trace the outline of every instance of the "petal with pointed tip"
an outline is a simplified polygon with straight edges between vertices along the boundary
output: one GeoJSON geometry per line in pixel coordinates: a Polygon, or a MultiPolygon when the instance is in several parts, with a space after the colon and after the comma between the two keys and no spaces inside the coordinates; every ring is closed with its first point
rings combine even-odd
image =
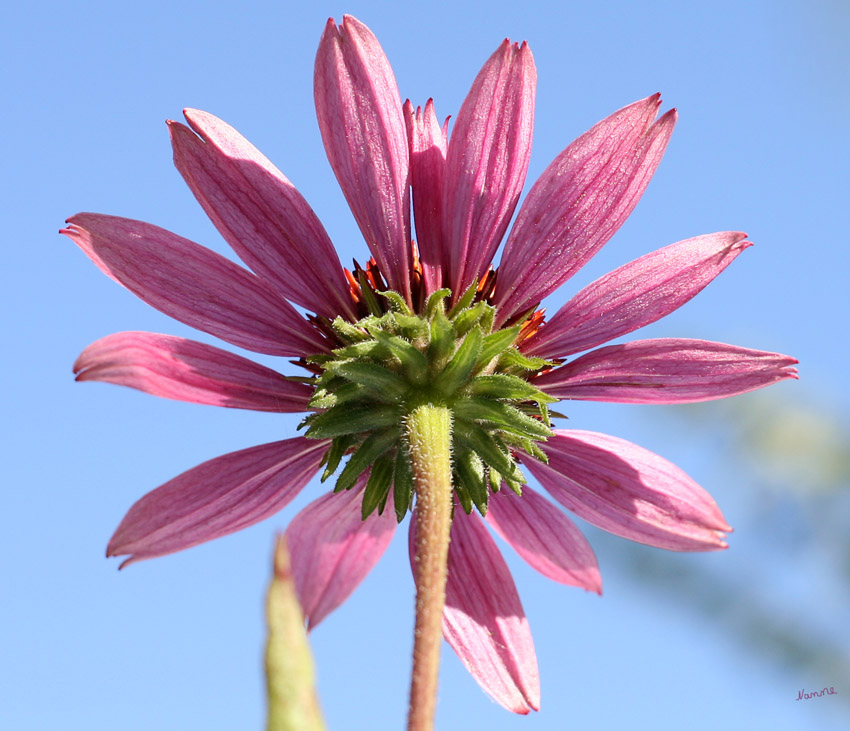
{"type": "Polygon", "coordinates": [[[534,60],[529,45],[512,44],[506,39],[487,61],[476,78],[458,114],[448,145],[443,199],[444,233],[451,257],[450,286],[456,297],[460,296],[476,277],[480,278],[486,271],[499,245],[515,208],[525,180],[532,143],[536,76],[534,60]]]}
{"type": "Polygon", "coordinates": [[[386,508],[381,516],[375,511],[364,521],[361,516],[362,493],[369,475],[367,471],[352,489],[334,493],[328,493],[311,503],[292,520],[285,534],[291,557],[292,570],[308,629],[313,629],[331,612],[344,602],[369,573],[381,557],[392,539],[397,522],[392,508],[386,508]]]}
{"type": "Polygon", "coordinates": [[[253,351],[280,356],[299,356],[328,351],[328,345],[315,329],[284,299],[270,289],[254,275],[231,261],[199,245],[153,225],[130,219],[82,212],[67,220],[69,226],[61,231],[75,242],[103,272],[158,310],[177,320],[236,345],[253,351]]]}
{"type": "Polygon", "coordinates": [[[344,274],[335,250],[324,228],[304,198],[280,171],[235,129],[216,117],[200,110],[186,109],[184,113],[191,129],[174,121],[169,123],[175,165],[215,226],[241,259],[261,278],[290,300],[316,313],[332,319],[338,315],[354,315],[344,274]]]}
{"type": "Polygon", "coordinates": [[[134,388],[157,396],[195,403],[271,412],[304,412],[314,390],[307,385],[286,380],[281,374],[247,359],[210,345],[179,337],[145,332],[123,332],[107,336],[91,344],[81,354],[73,366],[77,381],[101,381],[134,388]]]}
{"type": "Polygon", "coordinates": [[[796,359],[780,354],[749,349],[717,342],[687,339],[649,339],[597,349],[564,366],[551,370],[534,381],[535,385],[557,398],[632,403],[649,403],[664,404],[697,402],[729,397],[764,387],[785,379],[797,377],[796,359]]]}
{"type": "Polygon", "coordinates": [[[596,558],[592,548],[575,524],[554,505],[528,486],[524,484],[521,497],[509,490],[504,489],[490,495],[486,520],[495,531],[514,548],[527,563],[546,577],[563,584],[579,587],[602,594],[602,583],[596,558]]]}
{"type": "Polygon", "coordinates": [[[661,160],[676,121],[675,109],[670,111],[654,122],[661,98],[657,94],[621,109],[597,124],[571,144],[552,162],[532,188],[522,206],[506,243],[500,266],[495,303],[500,308],[496,324],[502,323],[534,306],[578,271],[614,234],[634,208],[661,160]]]}
{"type": "Polygon", "coordinates": [[[548,358],[558,358],[602,344],[656,321],[679,308],[701,291],[745,249],[752,245],[741,232],[721,232],[680,241],[639,258],[598,279],[583,289],[561,308],[523,347],[524,352],[548,358]]]}
{"type": "Polygon", "coordinates": [[[711,496],[674,464],[637,445],[610,435],[578,430],[555,430],[555,435],[542,446],[549,458],[548,465],[529,457],[523,459],[524,464],[554,498],[575,514],[602,529],[631,540],[674,551],[706,551],[726,548],[725,533],[731,530],[711,496]]]}
{"type": "Polygon", "coordinates": [[[410,302],[411,245],[410,241],[409,152],[400,98],[394,74],[381,46],[369,28],[351,16],[345,16],[339,29],[330,18],[317,51],[314,79],[314,96],[319,125],[328,159],[363,235],[391,289],[400,292],[410,302]]]}
{"type": "Polygon", "coordinates": [[[185,472],[147,494],[134,504],[119,525],[107,546],[107,556],[129,555],[120,568],[131,563],[176,552],[246,528],[278,512],[292,500],[315,474],[330,442],[298,437],[229,453],[203,463],[185,472]]]}
{"type": "MultiPolygon", "coordinates": [[[[529,625],[509,570],[496,545],[475,512],[468,516],[461,510],[456,508],[452,522],[448,561],[448,576],[442,626],[444,636],[472,676],[486,692],[505,708],[515,713],[526,714],[531,710],[540,710],[540,692],[537,662],[529,625]]],[[[410,562],[413,568],[416,523],[415,512],[410,524],[409,541],[410,562]]]]}
{"type": "Polygon", "coordinates": [[[434,109],[433,100],[429,99],[423,111],[419,106],[415,111],[408,100],[403,107],[407,129],[410,155],[411,185],[413,193],[413,207],[416,229],[416,234],[425,285],[425,296],[445,286],[444,277],[450,266],[449,254],[445,247],[442,231],[442,195],[447,145],[446,126],[439,126],[434,109]]]}

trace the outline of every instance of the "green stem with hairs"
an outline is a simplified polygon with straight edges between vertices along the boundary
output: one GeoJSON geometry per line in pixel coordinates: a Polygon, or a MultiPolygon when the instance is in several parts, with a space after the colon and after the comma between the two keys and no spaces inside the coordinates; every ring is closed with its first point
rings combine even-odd
{"type": "Polygon", "coordinates": [[[414,571],[416,584],[416,615],[408,727],[409,731],[431,731],[434,720],[438,681],[439,658],[442,639],[442,614],[444,605],[451,520],[452,496],[451,444],[452,412],[446,407],[427,404],[413,410],[406,421],[410,458],[416,496],[417,529],[415,539],[414,571]]]}

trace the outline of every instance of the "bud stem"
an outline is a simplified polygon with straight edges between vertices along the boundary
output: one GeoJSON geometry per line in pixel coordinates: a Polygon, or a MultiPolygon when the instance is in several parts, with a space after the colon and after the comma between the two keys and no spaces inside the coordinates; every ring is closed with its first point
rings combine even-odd
{"type": "Polygon", "coordinates": [[[416,587],[416,615],[408,729],[412,731],[432,731],[435,714],[440,650],[442,639],[442,614],[444,605],[451,520],[452,497],[451,442],[452,412],[449,408],[427,404],[413,410],[407,420],[407,433],[416,498],[416,525],[414,567],[416,587]]]}
{"type": "Polygon", "coordinates": [[[265,657],[268,705],[267,731],[324,731],[325,727],[315,690],[315,673],[312,657],[305,633],[303,617],[290,571],[289,557],[285,540],[281,535],[278,539],[275,553],[273,578],[268,592],[267,603],[268,637],[265,657]]]}

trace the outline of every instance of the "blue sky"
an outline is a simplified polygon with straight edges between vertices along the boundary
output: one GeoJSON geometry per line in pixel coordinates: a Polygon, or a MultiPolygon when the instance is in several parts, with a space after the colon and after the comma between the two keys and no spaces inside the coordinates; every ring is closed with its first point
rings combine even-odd
{"type": "MultiPolygon", "coordinates": [[[[252,729],[262,725],[262,605],[275,532],[321,490],[316,483],[280,515],[239,534],[120,572],[103,555],[107,540],[131,502],[165,480],[212,456],[291,435],[298,418],[176,403],[101,384],[73,384],[71,362],[90,341],[119,330],[147,330],[208,339],[152,310],[107,279],[57,230],[67,216],[86,209],[153,222],[224,253],[228,250],[172,166],[165,122],[189,106],[213,112],[244,133],[295,183],[316,210],[347,263],[366,249],[324,156],[312,104],[312,63],[326,18],[351,12],[376,31],[394,67],[402,95],[421,105],[433,95],[439,116],[454,115],[482,63],[504,37],[531,42],[539,77],[530,183],[571,140],[610,112],[659,90],[681,119],[656,177],[630,220],[592,263],[547,302],[550,312],[580,287],[606,271],[670,242],[718,230],[747,230],[755,244],[696,299],[640,336],[697,337],[792,354],[800,359],[801,381],[776,386],[771,399],[847,414],[848,214],[848,7],[840,2],[570,2],[292,3],[288,2],[66,3],[33,1],[6,11],[0,41],[4,79],[3,156],[5,384],[3,575],[0,727],[12,729],[252,729]]],[[[547,582],[506,552],[534,632],[543,684],[543,709],[529,718],[511,717],[483,694],[445,646],[437,727],[485,726],[492,729],[637,728],[839,728],[843,707],[833,697],[795,702],[799,688],[822,684],[823,677],[753,651],[709,613],[692,611],[674,597],[690,585],[671,576],[662,593],[627,568],[653,552],[587,530],[598,547],[605,588],[602,598],[547,582]]],[[[670,414],[677,408],[583,404],[568,408],[571,427],[603,431],[633,440],[677,462],[713,494],[737,531],[723,554],[677,557],[675,566],[718,578],[707,590],[721,607],[747,600],[744,590],[723,594],[724,579],[747,567],[745,588],[763,588],[816,634],[849,613],[842,593],[820,586],[815,559],[764,548],[784,541],[782,521],[753,519],[754,476],[737,465],[724,437],[756,401],[745,395],[734,410],[691,411],[698,424],[670,414]],[[788,579],[788,569],[813,578],[811,587],[788,579]]],[[[376,570],[349,601],[313,633],[323,706],[331,729],[399,729],[405,712],[413,615],[406,542],[399,535],[376,570]]]]}

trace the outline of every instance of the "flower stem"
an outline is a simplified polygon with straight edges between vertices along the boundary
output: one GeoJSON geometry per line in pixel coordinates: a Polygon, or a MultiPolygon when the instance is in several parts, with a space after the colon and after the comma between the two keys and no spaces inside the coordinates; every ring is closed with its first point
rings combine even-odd
{"type": "Polygon", "coordinates": [[[407,432],[416,497],[416,525],[414,567],[416,587],[416,615],[408,729],[412,731],[430,731],[433,727],[437,694],[439,659],[442,637],[442,614],[444,605],[452,502],[451,439],[452,413],[448,408],[428,404],[416,408],[407,419],[407,432]]]}

